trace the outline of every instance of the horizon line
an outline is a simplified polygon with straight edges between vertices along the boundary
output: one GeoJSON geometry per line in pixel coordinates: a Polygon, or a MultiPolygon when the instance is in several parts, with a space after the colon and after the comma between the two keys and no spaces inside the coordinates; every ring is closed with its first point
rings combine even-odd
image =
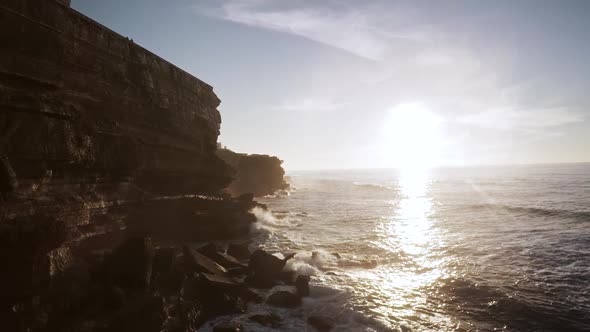
{"type": "MultiPolygon", "coordinates": [[[[562,165],[587,164],[590,164],[590,161],[576,161],[574,162],[553,162],[531,163],[498,164],[483,164],[461,165],[443,165],[428,167],[424,167],[427,169],[460,168],[485,167],[497,167],[520,166],[539,166],[562,165]]],[[[409,167],[367,167],[365,168],[361,167],[353,168],[327,168],[305,169],[291,169],[285,168],[285,172],[296,172],[319,171],[355,171],[378,170],[399,170],[406,169],[409,167]]]]}

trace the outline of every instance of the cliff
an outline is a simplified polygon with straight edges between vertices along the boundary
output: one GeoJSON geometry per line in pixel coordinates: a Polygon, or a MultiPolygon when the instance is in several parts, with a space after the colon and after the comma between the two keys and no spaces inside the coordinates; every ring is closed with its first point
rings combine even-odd
{"type": "Polygon", "coordinates": [[[220,194],[231,180],[231,169],[215,154],[221,121],[217,107],[220,102],[210,86],[125,38],[70,8],[68,0],[4,0],[0,5],[0,153],[0,162],[0,262],[8,271],[1,276],[0,318],[14,305],[44,290],[53,277],[67,270],[74,262],[100,248],[113,247],[129,234],[183,240],[226,237],[246,233],[253,216],[247,212],[255,203],[223,199],[220,194]]]}
{"type": "Polygon", "coordinates": [[[285,182],[284,177],[285,172],[282,166],[283,161],[274,156],[255,154],[245,154],[237,153],[225,148],[219,148],[217,155],[231,166],[233,170],[233,180],[227,188],[232,195],[236,196],[248,193],[252,193],[256,196],[272,195],[279,191],[289,189],[289,184],[285,182]]]}

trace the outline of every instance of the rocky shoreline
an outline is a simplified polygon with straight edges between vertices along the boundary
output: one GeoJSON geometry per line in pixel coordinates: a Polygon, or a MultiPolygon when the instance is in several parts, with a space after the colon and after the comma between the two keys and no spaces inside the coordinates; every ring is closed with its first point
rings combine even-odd
{"type": "MultiPolygon", "coordinates": [[[[294,255],[288,255],[283,259],[259,249],[251,253],[246,244],[230,243],[226,245],[215,243],[198,246],[194,244],[160,245],[148,237],[132,237],[128,238],[112,250],[91,252],[82,260],[51,279],[46,289],[29,299],[17,303],[9,308],[12,314],[3,319],[3,328],[13,331],[155,331],[197,331],[206,322],[215,317],[234,314],[257,323],[264,327],[280,329],[282,318],[269,312],[248,312],[248,303],[266,303],[273,306],[292,308],[300,306],[302,297],[309,295],[309,276],[297,276],[283,270],[285,263],[294,255]],[[280,285],[292,288],[287,290],[264,291],[280,285]]],[[[243,331],[242,323],[235,319],[209,326],[215,331],[243,331]]],[[[310,323],[320,326],[319,330],[325,330],[325,320],[317,322],[310,323]]]]}
{"type": "MultiPolygon", "coordinates": [[[[229,196],[227,189],[232,183],[240,189],[233,194],[251,193],[263,195],[286,188],[280,159],[271,156],[235,154],[241,162],[225,161],[217,155],[221,116],[217,108],[220,102],[211,86],[117,33],[72,9],[68,0],[5,0],[0,6],[0,41],[3,47],[0,57],[0,241],[0,331],[100,332],[115,331],[195,331],[210,319],[232,313],[246,314],[249,305],[268,301],[274,305],[297,306],[305,294],[308,280],[302,277],[298,281],[280,271],[284,261],[261,251],[250,252],[235,243],[246,242],[256,220],[252,208],[266,208],[254,201],[253,194],[229,196]],[[293,288],[290,293],[269,294],[259,290],[276,284],[293,288]]],[[[251,319],[261,326],[282,326],[280,317],[252,312],[251,319]]],[[[218,331],[239,330],[235,323],[214,327],[218,331]]]]}
{"type": "MultiPolygon", "coordinates": [[[[216,241],[190,240],[190,236],[185,236],[184,240],[163,237],[156,232],[153,237],[130,227],[118,244],[110,249],[102,248],[77,252],[74,258],[64,251],[59,255],[54,255],[46,262],[51,273],[33,283],[25,283],[28,273],[38,277],[42,270],[44,253],[57,245],[61,230],[50,225],[44,230],[37,226],[27,229],[14,229],[8,237],[5,228],[2,236],[4,265],[11,268],[3,274],[4,294],[1,315],[4,329],[11,331],[60,331],[117,332],[121,331],[190,332],[202,329],[216,331],[244,331],[246,321],[260,327],[255,329],[283,329],[283,317],[266,310],[260,310],[260,305],[290,309],[302,306],[302,299],[310,295],[310,276],[296,274],[285,269],[285,265],[296,254],[278,255],[259,249],[251,251],[250,235],[225,234],[216,241]]],[[[222,201],[244,211],[266,207],[253,201],[251,195],[222,201]]],[[[319,331],[329,331],[334,325],[329,317],[311,316],[307,323],[319,331]]],[[[251,227],[255,219],[245,218],[240,222],[251,227]]],[[[216,215],[221,221],[225,215],[216,215]]]]}

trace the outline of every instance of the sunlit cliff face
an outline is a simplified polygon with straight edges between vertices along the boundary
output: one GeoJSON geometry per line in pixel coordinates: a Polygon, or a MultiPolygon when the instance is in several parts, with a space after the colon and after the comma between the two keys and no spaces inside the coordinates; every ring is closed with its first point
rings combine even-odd
{"type": "Polygon", "coordinates": [[[401,168],[412,169],[425,169],[436,165],[438,157],[441,153],[442,145],[442,134],[439,126],[441,121],[440,118],[430,111],[424,105],[417,103],[407,103],[398,105],[392,108],[387,115],[384,123],[385,153],[391,163],[401,168]]]}

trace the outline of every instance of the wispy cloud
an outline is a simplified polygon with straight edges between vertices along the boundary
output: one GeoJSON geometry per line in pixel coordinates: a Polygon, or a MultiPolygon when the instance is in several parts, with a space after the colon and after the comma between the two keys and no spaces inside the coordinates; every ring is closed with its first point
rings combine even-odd
{"type": "Polygon", "coordinates": [[[348,102],[335,102],[330,100],[324,99],[320,99],[306,98],[296,101],[286,101],[282,103],[271,108],[271,109],[281,111],[319,112],[334,111],[351,104],[348,102]]]}
{"type": "Polygon", "coordinates": [[[450,161],[465,147],[467,160],[485,144],[487,151],[495,145],[498,151],[512,151],[513,146],[536,140],[557,139],[569,130],[579,128],[572,125],[588,121],[588,100],[583,88],[587,78],[580,79],[586,71],[580,71],[578,80],[571,80],[574,70],[567,70],[570,57],[553,58],[554,52],[568,40],[557,39],[559,43],[549,45],[544,23],[527,10],[517,13],[518,9],[508,5],[496,6],[483,5],[478,2],[465,3],[400,1],[310,0],[275,1],[271,0],[195,0],[194,9],[201,15],[207,15],[223,21],[218,23],[235,23],[278,32],[282,34],[263,34],[261,41],[269,42],[268,49],[247,51],[270,53],[273,41],[283,37],[286,42],[294,40],[293,36],[304,38],[314,43],[293,43],[304,52],[293,56],[309,57],[302,61],[294,60],[300,67],[268,69],[281,72],[280,80],[272,81],[272,86],[291,83],[267,100],[284,101],[276,105],[262,105],[265,109],[288,112],[326,112],[344,110],[343,116],[353,116],[360,137],[371,140],[392,105],[411,102],[421,103],[442,119],[442,129],[456,148],[449,149],[450,161]],[[326,52],[319,44],[357,56],[339,56],[338,52],[326,52]],[[542,48],[553,55],[545,60],[537,53],[542,48]],[[507,38],[507,30],[520,38],[507,38]],[[523,29],[523,22],[527,22],[527,29],[523,29]]]}
{"type": "MultiPolygon", "coordinates": [[[[300,36],[319,43],[337,48],[367,59],[376,60],[384,60],[392,51],[392,44],[402,42],[411,43],[424,42],[429,38],[424,32],[418,29],[398,29],[394,31],[385,29],[375,22],[379,10],[369,7],[358,7],[346,6],[336,2],[314,2],[301,1],[281,2],[282,6],[273,1],[265,0],[227,0],[227,1],[208,2],[208,6],[199,5],[195,7],[198,12],[232,22],[273,30],[300,36]]],[[[388,15],[390,20],[395,13],[390,11],[388,15]]]]}
{"type": "Polygon", "coordinates": [[[518,109],[510,107],[503,107],[467,115],[461,118],[459,122],[472,125],[503,130],[515,130],[533,131],[575,123],[582,122],[586,119],[582,114],[563,107],[538,109],[518,109]]]}

